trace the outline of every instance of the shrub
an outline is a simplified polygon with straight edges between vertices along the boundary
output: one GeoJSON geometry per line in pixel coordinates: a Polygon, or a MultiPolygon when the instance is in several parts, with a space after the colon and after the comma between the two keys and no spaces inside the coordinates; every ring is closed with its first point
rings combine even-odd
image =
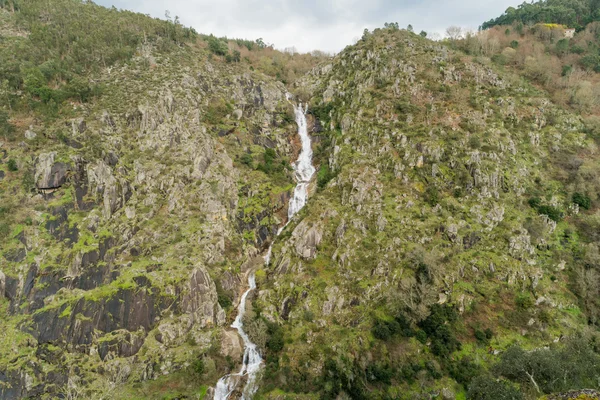
{"type": "Polygon", "coordinates": [[[534,301],[529,293],[521,293],[516,296],[515,300],[515,304],[520,308],[524,310],[526,310],[530,308],[534,305],[534,301]]]}
{"type": "Polygon", "coordinates": [[[503,380],[494,379],[492,376],[480,376],[475,378],[474,378],[469,387],[467,394],[467,399],[474,400],[519,400],[523,399],[523,396],[519,390],[512,384],[503,380]]]}
{"type": "Polygon", "coordinates": [[[543,205],[537,208],[538,213],[542,215],[546,215],[551,219],[554,221],[559,222],[562,218],[562,211],[559,209],[555,207],[547,205],[543,205]]]}
{"type": "Polygon", "coordinates": [[[453,360],[448,364],[449,375],[455,380],[466,387],[474,378],[480,375],[482,371],[482,367],[477,364],[473,362],[471,358],[467,356],[462,358],[458,360],[453,360]]]}
{"type": "Polygon", "coordinates": [[[269,336],[266,343],[267,349],[272,352],[277,353],[283,349],[284,345],[284,339],[283,330],[278,324],[269,322],[267,325],[267,332],[269,336]]]}
{"type": "Polygon", "coordinates": [[[433,207],[438,204],[439,200],[439,193],[436,187],[434,186],[429,186],[426,191],[425,195],[425,199],[428,204],[433,207]]]}
{"type": "Polygon", "coordinates": [[[478,342],[485,344],[489,343],[488,342],[488,339],[483,331],[479,329],[477,329],[474,331],[474,335],[478,342]]]}
{"type": "Polygon", "coordinates": [[[0,111],[0,135],[1,135],[8,139],[12,139],[13,134],[15,129],[13,125],[9,123],[8,119],[8,115],[5,111],[1,110],[0,111]]]}
{"type": "Polygon", "coordinates": [[[240,159],[240,162],[243,164],[251,167],[253,163],[253,159],[252,155],[248,153],[244,153],[240,159]]]}
{"type": "Polygon", "coordinates": [[[395,320],[386,320],[378,318],[375,322],[373,326],[372,331],[373,335],[378,339],[383,340],[388,340],[394,335],[401,331],[400,324],[395,320]]]}
{"type": "Polygon", "coordinates": [[[228,45],[226,41],[218,38],[213,35],[211,35],[205,40],[207,40],[209,48],[210,51],[214,54],[222,56],[228,54],[228,45]]]}
{"type": "Polygon", "coordinates": [[[457,318],[457,314],[453,307],[436,304],[430,308],[430,315],[424,320],[419,323],[420,326],[431,341],[431,352],[435,355],[445,358],[455,351],[461,349],[461,344],[457,339],[452,329],[457,318]]]}
{"type": "Polygon", "coordinates": [[[215,281],[216,290],[218,298],[218,302],[221,306],[221,307],[226,309],[227,308],[231,307],[233,303],[233,293],[232,293],[228,291],[224,290],[219,280],[215,281]]]}
{"type": "Polygon", "coordinates": [[[541,199],[537,197],[533,197],[528,200],[529,205],[537,211],[541,215],[546,215],[554,221],[559,222],[562,218],[563,214],[561,210],[555,207],[548,205],[542,203],[541,199]]]}
{"type": "Polygon", "coordinates": [[[323,189],[331,180],[335,175],[330,169],[328,164],[327,163],[323,163],[320,167],[318,172],[317,173],[317,184],[319,189],[323,189]]]}
{"type": "Polygon", "coordinates": [[[201,355],[199,358],[192,363],[192,368],[195,373],[199,375],[200,375],[204,374],[205,370],[205,366],[204,359],[201,355]]]}
{"type": "Polygon", "coordinates": [[[391,384],[391,380],[394,374],[394,370],[390,366],[389,364],[385,363],[375,363],[377,364],[372,364],[368,366],[366,371],[367,379],[372,382],[380,382],[388,385],[391,384]]]}
{"type": "Polygon", "coordinates": [[[13,172],[18,170],[18,168],[17,163],[15,159],[9,159],[8,164],[7,162],[8,170],[13,172]]]}
{"type": "Polygon", "coordinates": [[[588,210],[591,208],[591,200],[589,196],[577,192],[573,194],[573,203],[577,204],[578,205],[582,208],[588,210]]]}

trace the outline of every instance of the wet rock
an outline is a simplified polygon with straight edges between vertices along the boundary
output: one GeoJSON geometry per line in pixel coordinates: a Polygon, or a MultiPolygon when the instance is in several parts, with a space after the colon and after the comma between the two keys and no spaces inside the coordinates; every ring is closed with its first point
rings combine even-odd
{"type": "Polygon", "coordinates": [[[235,331],[225,330],[222,335],[221,340],[221,354],[226,357],[229,356],[234,360],[238,360],[242,358],[243,352],[244,351],[240,336],[235,331]]]}
{"type": "Polygon", "coordinates": [[[145,332],[141,331],[135,332],[134,333],[122,330],[111,332],[113,333],[102,338],[98,345],[98,354],[103,361],[111,360],[117,357],[130,357],[136,354],[144,343],[145,336],[145,332]]]}
{"type": "Polygon", "coordinates": [[[289,297],[286,297],[282,303],[281,307],[281,311],[280,314],[282,319],[287,320],[288,320],[290,312],[292,307],[295,302],[294,299],[288,296],[289,297]]]}
{"type": "Polygon", "coordinates": [[[117,330],[124,329],[131,332],[141,329],[147,332],[153,329],[159,317],[163,311],[169,309],[173,312],[178,312],[176,301],[169,296],[161,294],[157,288],[142,289],[135,287],[119,289],[107,297],[96,298],[92,297],[88,298],[83,297],[71,304],[65,304],[33,315],[33,324],[30,329],[25,328],[41,343],[65,342],[69,344],[79,351],[87,352],[99,332],[108,333],[117,330]]]}

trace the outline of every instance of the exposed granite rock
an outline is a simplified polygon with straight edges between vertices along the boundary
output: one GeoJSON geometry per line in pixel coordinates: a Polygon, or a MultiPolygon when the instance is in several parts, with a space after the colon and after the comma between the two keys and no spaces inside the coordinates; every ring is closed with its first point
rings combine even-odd
{"type": "Polygon", "coordinates": [[[51,152],[49,153],[43,153],[38,156],[35,165],[34,179],[38,190],[51,190],[59,188],[65,184],[69,172],[71,168],[68,164],[61,162],[55,162],[56,152],[51,152]]]}
{"type": "Polygon", "coordinates": [[[322,239],[322,231],[320,227],[316,226],[310,226],[309,221],[304,220],[293,230],[292,236],[295,242],[295,249],[297,254],[301,257],[307,259],[312,259],[316,257],[317,247],[322,239]]]}
{"type": "Polygon", "coordinates": [[[216,291],[216,286],[205,269],[198,267],[192,273],[187,287],[187,291],[183,296],[181,305],[182,311],[190,315],[192,323],[198,324],[202,327],[213,325],[223,325],[225,322],[225,314],[218,302],[218,297],[216,291]]]}

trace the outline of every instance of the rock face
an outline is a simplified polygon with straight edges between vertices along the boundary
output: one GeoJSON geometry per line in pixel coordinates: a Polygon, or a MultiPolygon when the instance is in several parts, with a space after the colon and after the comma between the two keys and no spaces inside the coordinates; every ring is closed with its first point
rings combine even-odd
{"type": "MultiPolygon", "coordinates": [[[[293,154],[290,137],[296,132],[284,84],[246,67],[208,59],[202,51],[189,58],[186,52],[156,61],[151,71],[141,58],[100,78],[110,89],[52,127],[32,126],[38,136],[18,147],[0,150],[1,161],[16,159],[20,172],[13,173],[0,165],[1,180],[17,191],[0,191],[0,269],[0,310],[6,310],[7,335],[0,334],[0,399],[58,397],[69,391],[104,396],[119,385],[141,382],[186,369],[203,355],[208,373],[199,376],[199,383],[213,386],[212,377],[228,368],[224,355],[239,363],[243,349],[236,335],[224,334],[222,355],[216,352],[224,325],[241,289],[240,266],[258,257],[280,226],[294,176],[285,169],[275,176],[254,167],[264,163],[267,148],[278,166],[289,164],[293,154]],[[5,204],[11,205],[5,227],[5,204]]],[[[305,245],[314,248],[318,240],[305,245]]]]}
{"type": "Polygon", "coordinates": [[[296,228],[292,234],[292,236],[295,240],[295,245],[296,253],[301,257],[305,259],[312,259],[316,257],[317,247],[320,243],[322,238],[321,228],[314,226],[311,227],[307,221],[302,221],[296,228]]]}
{"type": "Polygon", "coordinates": [[[225,314],[217,301],[217,296],[215,284],[205,270],[201,268],[197,268],[192,273],[188,287],[188,292],[183,296],[182,303],[182,311],[188,314],[192,317],[192,323],[198,324],[201,328],[210,325],[222,325],[225,321],[225,314]]]}
{"type": "Polygon", "coordinates": [[[34,176],[36,187],[40,190],[51,190],[59,188],[65,184],[70,168],[68,164],[61,162],[55,162],[56,152],[51,152],[49,153],[43,153],[38,156],[35,165],[35,172],[34,176]]]}
{"type": "MultiPolygon", "coordinates": [[[[581,323],[563,309],[535,302],[542,296],[556,303],[578,304],[562,263],[571,239],[561,239],[546,215],[530,205],[540,196],[541,210],[552,213],[552,207],[577,215],[572,203],[573,178],[555,162],[582,163],[572,155],[595,151],[582,132],[583,121],[550,103],[541,95],[482,63],[394,27],[366,34],[356,45],[345,48],[328,66],[316,68],[297,82],[320,121],[322,144],[320,187],[310,200],[301,219],[291,221],[276,242],[256,302],[263,319],[283,325],[287,341],[278,358],[279,373],[270,382],[295,382],[282,388],[296,393],[322,390],[317,396],[333,395],[311,384],[318,379],[334,387],[339,373],[356,384],[334,393],[340,398],[356,393],[395,396],[407,395],[409,383],[379,381],[380,367],[399,377],[413,359],[434,369],[443,362],[433,341],[408,339],[412,334],[426,327],[437,309],[449,310],[481,325],[460,325],[470,332],[464,342],[473,343],[472,330],[492,326],[522,334],[523,343],[547,342],[549,330],[573,333],[581,323]],[[415,330],[411,334],[393,333],[400,321],[415,330]],[[365,375],[364,385],[353,378],[365,375]],[[330,171],[327,181],[323,184],[324,170],[330,171]],[[538,316],[550,317],[541,324],[538,316]]],[[[410,394],[453,398],[455,388],[423,373],[424,387],[436,388],[434,392],[410,394]]],[[[594,168],[595,156],[585,160],[587,168],[594,168]]],[[[487,358],[483,349],[473,351],[487,358]]],[[[572,224],[569,232],[580,231],[572,224]]],[[[565,217],[558,224],[570,224],[565,217]]],[[[582,182],[586,177],[574,172],[582,182]]]]}

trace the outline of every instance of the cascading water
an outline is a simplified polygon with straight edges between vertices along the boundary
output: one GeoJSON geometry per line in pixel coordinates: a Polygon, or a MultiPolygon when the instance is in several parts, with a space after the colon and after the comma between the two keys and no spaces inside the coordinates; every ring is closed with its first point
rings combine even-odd
{"type": "MultiPolygon", "coordinates": [[[[246,308],[246,299],[250,292],[256,288],[255,275],[251,272],[248,279],[249,286],[242,296],[238,309],[238,314],[234,322],[231,326],[237,330],[244,343],[244,353],[242,367],[238,373],[226,375],[218,381],[215,391],[214,400],[227,400],[236,388],[243,377],[247,374],[247,380],[242,395],[242,400],[251,399],[258,389],[258,373],[261,367],[262,359],[256,345],[250,339],[243,328],[243,319],[246,308]]],[[[288,223],[295,214],[303,208],[307,201],[309,183],[315,172],[312,162],[312,154],[311,141],[307,131],[306,110],[300,104],[294,107],[295,115],[302,146],[298,159],[293,165],[297,182],[293,196],[289,203],[288,214],[288,223]]],[[[272,243],[265,256],[265,265],[269,264],[272,248],[272,243]]],[[[277,233],[278,236],[284,228],[280,228],[277,233]]]]}

